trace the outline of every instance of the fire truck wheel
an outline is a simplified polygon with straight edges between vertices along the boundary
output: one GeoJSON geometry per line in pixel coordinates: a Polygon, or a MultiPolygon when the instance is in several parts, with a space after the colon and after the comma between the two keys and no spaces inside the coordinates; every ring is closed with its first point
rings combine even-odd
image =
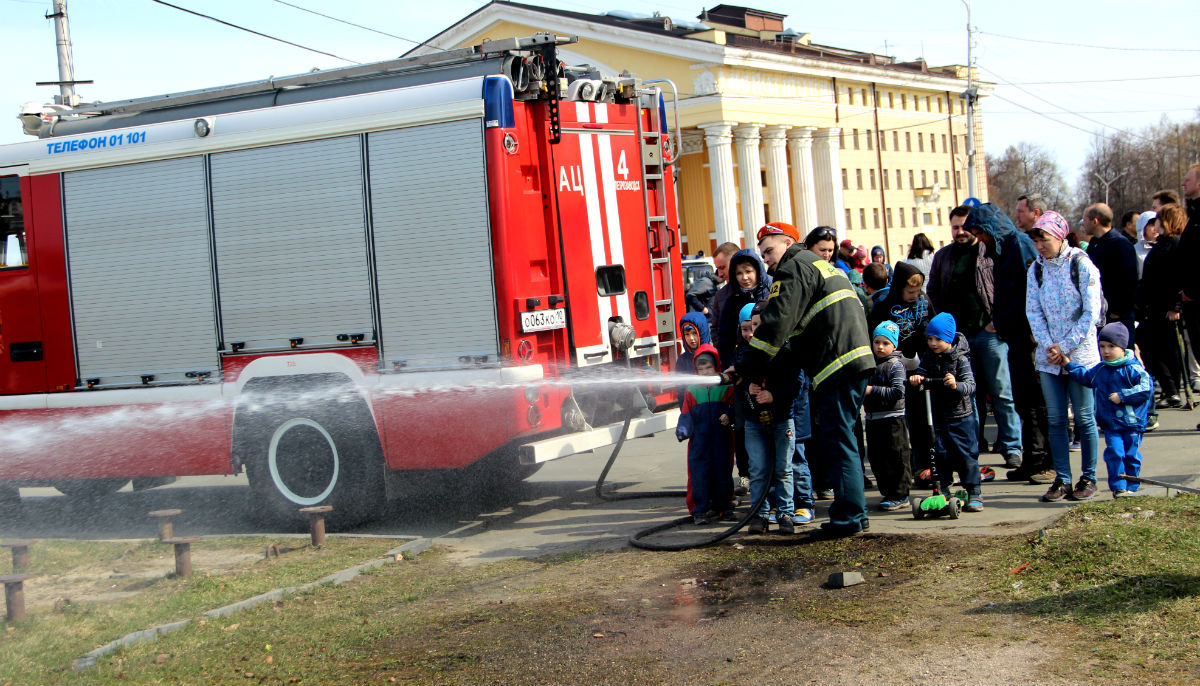
{"type": "Polygon", "coordinates": [[[311,406],[290,412],[276,412],[255,422],[255,443],[246,459],[248,477],[256,495],[269,504],[271,513],[279,520],[296,524],[307,522],[307,517],[297,510],[305,507],[325,505],[334,507],[327,519],[331,526],[344,526],[360,522],[381,511],[383,500],[382,457],[374,424],[365,406],[361,402],[331,406],[311,406]]]}
{"type": "Polygon", "coordinates": [[[62,480],[53,482],[54,488],[64,495],[75,498],[86,499],[94,499],[106,497],[116,492],[129,482],[129,479],[112,478],[110,479],[84,479],[62,480]]]}

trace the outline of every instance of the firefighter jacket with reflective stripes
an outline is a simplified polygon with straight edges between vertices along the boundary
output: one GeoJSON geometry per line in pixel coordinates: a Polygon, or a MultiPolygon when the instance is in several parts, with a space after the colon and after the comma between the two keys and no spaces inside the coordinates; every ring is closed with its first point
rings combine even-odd
{"type": "Polygon", "coordinates": [[[863,307],[845,274],[800,244],[792,244],[784,254],[773,274],[774,279],[765,309],[760,313],[761,323],[736,366],[740,376],[751,378],[762,378],[771,359],[790,341],[795,364],[807,373],[815,391],[842,380],[865,377],[874,371],[875,365],[863,307]]]}

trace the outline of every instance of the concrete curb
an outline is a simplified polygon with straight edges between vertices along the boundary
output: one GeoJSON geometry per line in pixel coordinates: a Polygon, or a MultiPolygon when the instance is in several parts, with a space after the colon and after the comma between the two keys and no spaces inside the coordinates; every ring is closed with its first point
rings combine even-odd
{"type": "MultiPolygon", "coordinates": [[[[205,612],[201,616],[205,618],[219,618],[291,595],[306,592],[326,584],[339,585],[353,579],[366,570],[377,568],[391,562],[397,562],[409,556],[419,555],[432,545],[431,539],[420,537],[396,537],[409,538],[409,542],[387,552],[381,558],[333,573],[315,581],[298,586],[276,589],[245,600],[205,612]]],[[[72,670],[81,671],[96,666],[97,660],[117,650],[155,639],[180,630],[192,623],[190,618],[151,627],[147,629],[131,633],[100,647],[73,661],[72,670]]]]}

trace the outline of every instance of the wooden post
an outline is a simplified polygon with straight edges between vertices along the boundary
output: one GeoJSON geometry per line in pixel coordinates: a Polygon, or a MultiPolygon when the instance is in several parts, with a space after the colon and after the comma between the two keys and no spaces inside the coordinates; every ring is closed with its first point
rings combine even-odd
{"type": "Polygon", "coordinates": [[[0,583],[4,584],[5,590],[6,612],[6,619],[11,622],[24,620],[26,616],[23,587],[23,582],[35,575],[25,573],[0,576],[0,583]]]}

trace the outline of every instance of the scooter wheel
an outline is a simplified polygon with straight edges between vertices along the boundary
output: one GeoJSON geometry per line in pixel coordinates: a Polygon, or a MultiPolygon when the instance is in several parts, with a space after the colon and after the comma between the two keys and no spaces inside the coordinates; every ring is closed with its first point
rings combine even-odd
{"type": "Polygon", "coordinates": [[[922,497],[914,495],[910,497],[910,503],[914,519],[920,520],[924,518],[925,514],[921,509],[922,497]]]}
{"type": "Polygon", "coordinates": [[[950,519],[958,519],[962,508],[962,502],[958,497],[953,497],[948,499],[947,510],[947,514],[950,519]]]}

